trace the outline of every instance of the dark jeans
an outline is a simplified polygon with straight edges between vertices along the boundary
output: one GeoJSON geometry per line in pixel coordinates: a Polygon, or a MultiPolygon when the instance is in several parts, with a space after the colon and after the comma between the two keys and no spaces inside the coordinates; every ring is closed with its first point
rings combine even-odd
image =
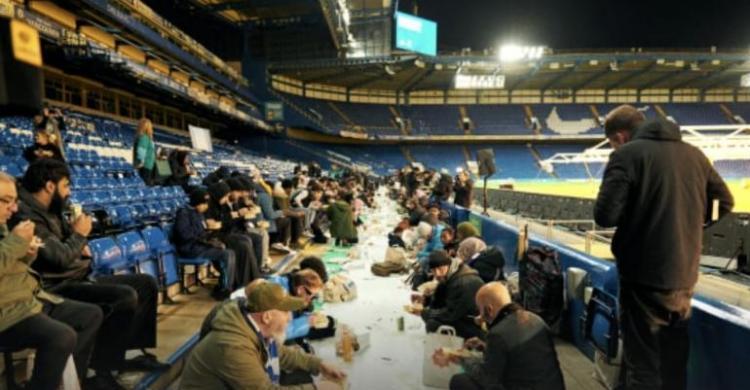
{"type": "Polygon", "coordinates": [[[296,244],[301,236],[305,229],[305,216],[299,217],[294,216],[292,217],[288,217],[290,221],[291,225],[291,242],[296,244]]]}
{"type": "Polygon", "coordinates": [[[203,257],[209,259],[216,268],[220,270],[221,276],[219,286],[221,288],[230,290],[236,288],[237,272],[236,256],[232,250],[206,246],[205,250],[192,254],[193,257],[203,257]]]}
{"type": "Polygon", "coordinates": [[[263,267],[264,258],[263,253],[264,248],[263,247],[264,243],[263,242],[263,237],[261,234],[253,232],[247,232],[246,234],[252,242],[255,257],[258,271],[263,267]]]}
{"type": "Polygon", "coordinates": [[[687,362],[689,350],[688,328],[692,290],[658,290],[621,282],[619,295],[620,321],[624,351],[620,388],[629,390],[658,389],[680,390],[686,388],[687,370],[687,362]]]}
{"type": "Polygon", "coordinates": [[[483,388],[473,380],[468,374],[464,373],[460,373],[453,376],[450,381],[449,388],[451,390],[480,390],[483,388]]]}
{"type": "Polygon", "coordinates": [[[69,355],[73,355],[78,375],[80,380],[84,380],[92,352],[96,334],[102,322],[102,312],[100,308],[94,305],[68,299],[60,304],[54,305],[45,303],[42,312],[27,318],[21,321],[0,333],[0,345],[7,348],[18,349],[32,348],[36,350],[34,367],[30,382],[26,385],[28,389],[56,390],[59,386],[69,355]]]}
{"type": "Polygon", "coordinates": [[[103,310],[104,320],[97,337],[91,364],[91,369],[107,371],[120,369],[123,364],[126,350],[132,349],[151,348],[156,347],[156,316],[158,289],[156,281],[152,276],[140,274],[138,275],[117,275],[97,277],[95,282],[79,281],[65,281],[49,290],[64,297],[98,305],[103,310]]]}
{"type": "Polygon", "coordinates": [[[247,234],[233,233],[221,237],[226,247],[234,252],[236,257],[236,270],[235,282],[233,288],[238,288],[246,286],[249,282],[261,277],[259,263],[256,256],[255,247],[252,239],[247,234]]]}
{"type": "Polygon", "coordinates": [[[155,168],[150,170],[143,168],[143,167],[138,170],[139,175],[147,186],[152,186],[154,185],[155,177],[155,168]]]}
{"type": "Polygon", "coordinates": [[[290,219],[287,217],[280,217],[275,220],[276,226],[276,232],[270,235],[270,241],[274,243],[281,243],[285,245],[289,245],[292,234],[292,228],[290,219]]]}

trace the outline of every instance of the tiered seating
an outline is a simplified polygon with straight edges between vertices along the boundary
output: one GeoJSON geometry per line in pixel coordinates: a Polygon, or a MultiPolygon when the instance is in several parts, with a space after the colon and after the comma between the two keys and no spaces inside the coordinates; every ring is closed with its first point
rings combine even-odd
{"type": "Polygon", "coordinates": [[[349,103],[334,103],[355,125],[366,127],[370,133],[371,128],[387,128],[393,130],[394,126],[392,122],[392,116],[387,105],[371,104],[349,103]]]}
{"type": "Polygon", "coordinates": [[[400,106],[400,110],[405,116],[411,120],[412,134],[419,135],[435,135],[458,134],[463,134],[459,127],[460,114],[457,105],[413,105],[411,106],[400,106]]]}
{"type": "Polygon", "coordinates": [[[721,110],[718,104],[686,103],[684,104],[662,104],[661,106],[667,115],[672,117],[679,125],[714,125],[729,124],[728,120],[721,110]]]}
{"type": "Polygon", "coordinates": [[[531,134],[529,129],[525,128],[523,106],[521,105],[467,105],[466,107],[468,114],[474,125],[473,134],[480,135],[527,135],[531,134]]]}
{"type": "Polygon", "coordinates": [[[327,149],[342,155],[349,156],[354,163],[369,165],[378,174],[384,175],[389,174],[391,170],[400,168],[408,163],[398,146],[385,145],[375,146],[356,146],[334,145],[326,145],[327,149]]]}
{"type": "Polygon", "coordinates": [[[290,95],[284,95],[284,97],[288,102],[292,104],[292,108],[296,109],[305,115],[313,118],[318,122],[320,122],[323,126],[336,132],[348,126],[340,115],[331,108],[328,101],[313,99],[290,95]]]}
{"type": "Polygon", "coordinates": [[[466,164],[463,152],[460,146],[452,145],[420,145],[409,147],[412,156],[416,161],[421,163],[427,167],[440,170],[445,168],[451,175],[455,174],[456,167],[464,167],[466,164]]]}
{"type": "MultiPolygon", "coordinates": [[[[206,259],[179,259],[168,240],[169,224],[178,209],[186,204],[187,196],[181,187],[147,187],[131,165],[134,130],[132,126],[106,119],[68,112],[67,130],[63,132],[66,159],[71,169],[71,202],[79,205],[95,219],[95,229],[89,244],[92,251],[94,272],[103,274],[135,272],[148,274],[156,277],[163,289],[177,282],[185,265],[198,266],[208,264],[206,259]]],[[[276,176],[290,174],[294,166],[291,162],[261,157],[244,149],[215,145],[215,154],[194,153],[190,156],[195,162],[199,175],[195,180],[199,183],[203,176],[222,166],[246,172],[251,164],[276,176]]],[[[30,118],[9,117],[0,119],[0,169],[15,176],[21,176],[28,165],[21,155],[22,150],[33,143],[33,125],[30,118]]],[[[189,144],[189,137],[157,131],[154,137],[161,146],[189,144]]]]}
{"type": "Polygon", "coordinates": [[[725,105],[727,106],[734,116],[739,116],[746,123],[750,123],[750,104],[746,103],[734,103],[725,105]]]}
{"type": "Polygon", "coordinates": [[[482,149],[490,147],[494,149],[495,161],[497,172],[491,179],[530,179],[540,177],[540,173],[536,166],[534,158],[525,145],[478,145],[470,147],[471,158],[476,158],[476,151],[482,149]]]}
{"type": "Polygon", "coordinates": [[[597,122],[593,117],[589,105],[577,104],[567,104],[553,105],[546,104],[542,105],[533,105],[532,110],[543,126],[542,132],[548,134],[573,135],[580,135],[590,133],[602,132],[597,122]]]}
{"type": "Polygon", "coordinates": [[[23,149],[33,144],[33,124],[30,118],[14,117],[8,117],[0,121],[0,170],[16,177],[21,176],[28,164],[21,156],[23,149]]]}

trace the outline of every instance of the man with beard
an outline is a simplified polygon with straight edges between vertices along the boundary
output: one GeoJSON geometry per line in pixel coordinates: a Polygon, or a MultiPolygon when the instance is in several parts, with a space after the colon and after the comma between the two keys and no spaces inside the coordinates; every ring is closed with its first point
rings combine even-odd
{"type": "Polygon", "coordinates": [[[157,361],[154,355],[146,354],[125,362],[125,350],[152,348],[156,346],[156,312],[158,289],[155,279],[148,275],[107,275],[91,276],[90,260],[91,254],[87,244],[87,238],[92,228],[92,218],[83,214],[70,221],[63,215],[70,193],[70,170],[63,162],[50,159],[42,159],[30,165],[23,178],[19,190],[19,210],[11,220],[11,227],[27,219],[35,224],[34,234],[42,240],[44,246],[39,249],[37,260],[32,264],[33,269],[41,274],[43,287],[48,291],[70,299],[96,304],[103,309],[105,317],[97,337],[91,364],[97,375],[84,383],[86,388],[122,389],[112,375],[112,371],[163,369],[165,365],[157,361]]]}
{"type": "Polygon", "coordinates": [[[410,312],[423,318],[427,333],[435,332],[440,326],[447,325],[454,328],[458,336],[465,338],[482,336],[481,328],[475,323],[474,319],[479,312],[474,300],[475,295],[484,283],[476,271],[464,264],[460,260],[451,258],[444,250],[436,250],[429,255],[428,262],[430,272],[439,283],[434,295],[424,303],[424,310],[415,309],[410,312]]]}
{"type": "Polygon", "coordinates": [[[31,348],[35,350],[35,362],[32,375],[25,388],[40,390],[58,390],[69,356],[73,355],[79,377],[85,378],[96,335],[102,320],[102,311],[98,306],[61,298],[41,290],[38,276],[30,268],[37,255],[39,242],[34,233],[34,223],[27,221],[17,224],[11,232],[7,228],[6,223],[17,210],[17,195],[15,179],[0,171],[0,281],[0,345],[9,350],[31,348]]]}
{"type": "MultiPolygon", "coordinates": [[[[307,305],[303,299],[290,297],[280,285],[258,280],[247,286],[247,299],[227,300],[209,313],[201,332],[202,338],[193,350],[185,366],[181,381],[181,390],[215,389],[246,389],[250,388],[265,389],[280,388],[281,371],[304,370],[314,375],[322,374],[326,378],[337,381],[344,379],[346,375],[338,369],[314,356],[295,348],[283,346],[285,335],[292,311],[300,310],[307,305]]],[[[295,388],[314,389],[314,385],[308,384],[295,388]]]]}

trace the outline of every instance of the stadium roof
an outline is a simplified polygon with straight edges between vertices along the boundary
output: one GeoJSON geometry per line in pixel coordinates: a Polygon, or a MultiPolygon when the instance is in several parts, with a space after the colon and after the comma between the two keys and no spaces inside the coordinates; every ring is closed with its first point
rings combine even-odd
{"type": "Polygon", "coordinates": [[[320,6],[317,0],[255,0],[251,1],[247,0],[193,0],[193,2],[202,7],[208,12],[215,14],[225,19],[231,23],[242,24],[266,19],[285,18],[290,18],[314,13],[320,10],[320,6]]]}
{"type": "Polygon", "coordinates": [[[422,57],[411,55],[358,59],[336,59],[275,63],[269,64],[269,73],[282,75],[308,83],[335,85],[352,89],[362,88],[403,91],[452,89],[454,76],[458,70],[471,74],[503,74],[506,78],[505,89],[510,90],[530,89],[535,90],[626,89],[665,89],[696,88],[702,90],[718,88],[739,88],[741,76],[750,72],[750,52],[711,53],[708,49],[704,52],[688,51],[655,51],[645,52],[623,50],[619,51],[583,53],[560,53],[548,55],[537,61],[505,65],[499,63],[495,56],[481,55],[422,57]]]}

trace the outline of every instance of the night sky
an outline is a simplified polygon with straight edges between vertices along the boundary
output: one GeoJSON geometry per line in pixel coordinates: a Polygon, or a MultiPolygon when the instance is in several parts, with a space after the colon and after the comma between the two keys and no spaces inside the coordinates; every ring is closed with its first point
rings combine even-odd
{"type": "MultiPolygon", "coordinates": [[[[418,0],[419,16],[438,21],[439,51],[452,51],[467,47],[477,50],[496,46],[504,40],[512,39],[524,44],[544,45],[554,49],[654,47],[685,48],[717,47],[750,48],[750,0],[738,1],[714,0],[709,1],[637,0],[626,1],[592,0],[418,0]]],[[[411,13],[413,0],[400,0],[399,10],[411,13]]]]}

